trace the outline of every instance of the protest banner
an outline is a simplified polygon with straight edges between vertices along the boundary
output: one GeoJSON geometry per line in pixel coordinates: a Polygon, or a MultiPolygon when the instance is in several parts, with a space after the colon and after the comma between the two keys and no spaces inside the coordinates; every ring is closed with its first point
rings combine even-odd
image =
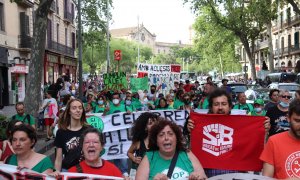
{"type": "Polygon", "coordinates": [[[0,179],[7,180],[34,180],[73,180],[77,179],[76,180],[80,179],[81,180],[110,180],[108,179],[117,180],[122,180],[123,178],[116,177],[112,176],[107,176],[90,174],[80,173],[73,173],[61,172],[59,177],[56,178],[45,174],[39,173],[36,172],[28,169],[17,170],[17,166],[10,165],[4,164],[0,164],[0,179]]]}
{"type": "MultiPolygon", "coordinates": [[[[92,115],[98,117],[98,121],[102,121],[92,124],[103,124],[103,135],[105,142],[105,147],[104,145],[105,152],[101,157],[106,160],[116,159],[127,158],[127,152],[131,144],[131,139],[130,130],[134,121],[144,112],[140,111],[138,112],[134,112],[129,114],[127,113],[117,113],[109,115],[103,116],[99,114],[92,115]]],[[[183,127],[186,120],[189,115],[188,111],[180,110],[160,110],[156,111],[150,111],[156,114],[160,117],[163,117],[175,122],[180,126],[183,127]]]]}
{"type": "Polygon", "coordinates": [[[109,73],[103,74],[103,82],[105,86],[106,89],[111,90],[121,90],[123,88],[127,89],[128,88],[128,84],[125,72],[112,72],[114,73],[109,73]]]}
{"type": "Polygon", "coordinates": [[[133,93],[138,91],[139,90],[147,90],[149,89],[148,78],[149,77],[144,77],[142,78],[131,78],[130,81],[130,88],[133,93]]]}
{"type": "Polygon", "coordinates": [[[201,162],[204,168],[249,171],[260,171],[262,168],[262,161],[258,160],[264,146],[265,130],[263,124],[265,117],[261,116],[233,115],[200,114],[193,112],[190,113],[190,118],[194,120],[195,127],[191,133],[191,150],[201,162]]]}
{"type": "Polygon", "coordinates": [[[161,93],[162,93],[166,94],[169,90],[174,88],[174,81],[180,81],[180,72],[181,66],[179,65],[167,65],[149,64],[139,63],[137,69],[138,77],[145,77],[145,73],[146,74],[149,80],[148,80],[151,86],[152,85],[161,86],[161,93]]]}

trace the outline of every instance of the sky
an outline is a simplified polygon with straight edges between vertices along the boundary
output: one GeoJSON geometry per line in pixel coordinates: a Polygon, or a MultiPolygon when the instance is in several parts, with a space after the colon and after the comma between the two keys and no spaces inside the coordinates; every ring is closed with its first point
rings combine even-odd
{"type": "Polygon", "coordinates": [[[144,25],[151,33],[156,35],[156,41],[162,42],[177,43],[179,42],[179,40],[183,43],[189,43],[189,28],[194,22],[195,18],[189,6],[183,4],[183,0],[113,0],[112,19],[113,19],[110,26],[110,29],[122,28],[131,27],[137,26],[139,18],[139,23],[144,25]]]}

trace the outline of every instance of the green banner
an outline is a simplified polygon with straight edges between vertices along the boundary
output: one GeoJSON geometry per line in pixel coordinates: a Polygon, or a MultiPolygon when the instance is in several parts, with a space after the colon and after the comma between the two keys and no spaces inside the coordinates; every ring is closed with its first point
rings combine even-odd
{"type": "Polygon", "coordinates": [[[105,87],[105,89],[112,90],[116,90],[127,89],[128,87],[128,83],[126,77],[126,73],[124,72],[116,72],[112,73],[108,73],[103,75],[103,79],[105,87]]]}
{"type": "Polygon", "coordinates": [[[130,79],[130,83],[131,91],[133,92],[137,92],[139,90],[147,90],[149,89],[148,78],[147,76],[143,78],[132,78],[130,79]]]}

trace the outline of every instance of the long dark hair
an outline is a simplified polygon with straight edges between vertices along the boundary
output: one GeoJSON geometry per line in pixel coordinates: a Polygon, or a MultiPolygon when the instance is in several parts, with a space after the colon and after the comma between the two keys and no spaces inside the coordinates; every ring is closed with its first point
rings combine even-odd
{"type": "Polygon", "coordinates": [[[186,149],[183,142],[184,142],[182,131],[178,125],[171,121],[164,118],[159,118],[157,123],[152,126],[150,131],[149,144],[149,150],[156,151],[154,150],[159,150],[159,148],[157,144],[157,137],[160,132],[167,126],[169,126],[174,132],[176,136],[177,141],[176,142],[176,150],[179,151],[186,151],[186,149]]]}
{"type": "Polygon", "coordinates": [[[140,115],[134,123],[132,128],[131,131],[132,137],[132,141],[135,142],[142,140],[144,140],[148,135],[148,131],[145,130],[145,129],[147,126],[149,119],[156,120],[158,117],[158,115],[149,112],[145,112],[140,115]]]}
{"type": "Polygon", "coordinates": [[[82,115],[80,121],[82,126],[88,125],[86,120],[86,116],[83,104],[81,100],[77,99],[71,99],[67,104],[66,108],[59,120],[58,123],[59,128],[62,129],[66,130],[69,125],[71,124],[71,120],[70,109],[71,103],[76,102],[74,101],[80,102],[83,110],[82,115]]]}

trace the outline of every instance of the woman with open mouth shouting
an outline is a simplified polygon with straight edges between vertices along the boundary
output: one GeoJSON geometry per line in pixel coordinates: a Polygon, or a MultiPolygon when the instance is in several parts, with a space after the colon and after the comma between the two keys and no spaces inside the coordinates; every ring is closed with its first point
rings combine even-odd
{"type": "Polygon", "coordinates": [[[100,154],[103,148],[104,144],[103,136],[102,135],[97,129],[93,128],[89,128],[85,130],[81,136],[80,141],[80,145],[82,149],[84,160],[69,169],[68,172],[84,173],[102,175],[109,176],[122,177],[122,174],[120,170],[112,163],[108,161],[101,159],[100,154]]]}
{"type": "Polygon", "coordinates": [[[156,124],[151,127],[149,141],[149,150],[144,157],[138,168],[136,175],[136,180],[153,179],[157,180],[178,179],[186,179],[199,180],[207,178],[205,174],[202,166],[198,160],[195,156],[191,151],[185,149],[183,142],[183,137],[181,129],[173,122],[167,119],[159,118],[156,124]]]}

